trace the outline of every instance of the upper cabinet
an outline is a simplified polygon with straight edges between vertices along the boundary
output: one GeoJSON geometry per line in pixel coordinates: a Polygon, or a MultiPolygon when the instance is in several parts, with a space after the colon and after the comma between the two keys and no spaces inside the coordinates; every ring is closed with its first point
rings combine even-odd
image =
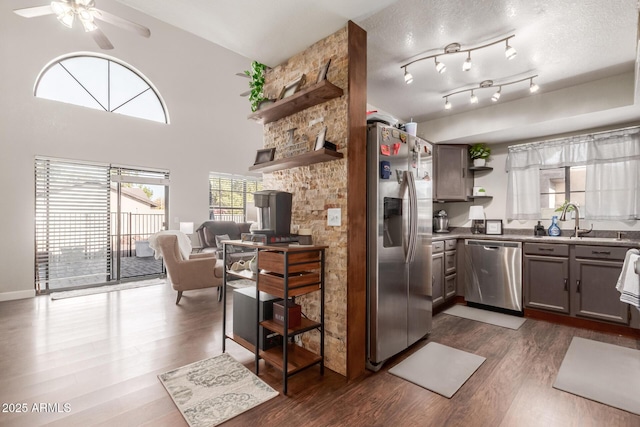
{"type": "Polygon", "coordinates": [[[434,144],[434,177],[435,181],[434,190],[433,201],[440,202],[473,201],[473,200],[492,199],[492,196],[482,195],[473,195],[474,175],[477,172],[491,171],[493,168],[485,166],[472,166],[468,153],[469,145],[454,145],[434,144]]]}
{"type": "Polygon", "coordinates": [[[472,196],[473,179],[473,175],[469,168],[468,145],[452,145],[434,144],[434,171],[435,189],[433,197],[434,201],[466,201],[472,196]]]}

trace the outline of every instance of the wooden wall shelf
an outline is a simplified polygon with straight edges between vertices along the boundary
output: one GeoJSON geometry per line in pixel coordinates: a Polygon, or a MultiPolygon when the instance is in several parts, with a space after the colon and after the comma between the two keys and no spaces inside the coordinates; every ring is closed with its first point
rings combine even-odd
{"type": "Polygon", "coordinates": [[[299,155],[254,165],[249,167],[249,171],[254,171],[266,173],[303,166],[308,166],[312,164],[341,159],[345,156],[341,153],[333,150],[322,149],[320,150],[312,151],[299,155]]]}
{"type": "Polygon", "coordinates": [[[248,116],[248,118],[264,125],[270,123],[308,108],[338,97],[343,96],[343,90],[329,82],[328,80],[324,80],[300,91],[285,99],[277,101],[271,105],[255,112],[248,116]]]}

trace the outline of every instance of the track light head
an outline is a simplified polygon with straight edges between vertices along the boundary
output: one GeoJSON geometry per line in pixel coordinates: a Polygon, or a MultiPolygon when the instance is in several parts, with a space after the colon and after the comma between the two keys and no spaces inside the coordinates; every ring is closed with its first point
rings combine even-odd
{"type": "Polygon", "coordinates": [[[438,61],[436,56],[434,59],[435,63],[435,67],[438,73],[442,74],[443,73],[446,71],[446,65],[443,63],[438,61]]]}
{"type": "Polygon", "coordinates": [[[497,102],[499,99],[501,95],[501,87],[499,87],[498,91],[497,91],[492,95],[491,99],[493,102],[497,102]]]}
{"type": "Polygon", "coordinates": [[[516,49],[509,45],[508,39],[506,40],[505,57],[509,60],[510,60],[516,57],[517,53],[516,49]]]}
{"type": "Polygon", "coordinates": [[[470,102],[472,104],[476,104],[478,103],[478,99],[476,95],[474,93],[472,89],[471,93],[470,102]]]}
{"type": "Polygon", "coordinates": [[[469,50],[467,59],[465,61],[462,66],[463,71],[468,71],[472,68],[472,64],[470,54],[471,53],[469,50]]]}
{"type": "Polygon", "coordinates": [[[410,84],[413,82],[413,78],[412,74],[408,72],[407,68],[405,66],[404,79],[406,84],[410,84]]]}
{"type": "Polygon", "coordinates": [[[533,82],[533,78],[531,78],[530,81],[530,88],[529,86],[530,93],[534,93],[538,91],[539,90],[539,86],[535,83],[533,82]]]}

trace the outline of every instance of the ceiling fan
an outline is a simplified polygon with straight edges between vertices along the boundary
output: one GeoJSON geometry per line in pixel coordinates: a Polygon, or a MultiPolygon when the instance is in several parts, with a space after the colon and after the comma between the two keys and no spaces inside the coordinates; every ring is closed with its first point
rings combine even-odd
{"type": "Polygon", "coordinates": [[[95,5],[95,0],[62,0],[58,1],[53,1],[48,5],[17,9],[13,11],[19,15],[26,18],[30,18],[54,14],[61,23],[67,27],[72,28],[76,16],[83,26],[86,32],[90,32],[93,38],[100,48],[106,50],[113,49],[113,45],[98,26],[96,20],[102,21],[136,33],[147,38],[150,36],[150,30],[146,27],[96,8],[95,5]]]}

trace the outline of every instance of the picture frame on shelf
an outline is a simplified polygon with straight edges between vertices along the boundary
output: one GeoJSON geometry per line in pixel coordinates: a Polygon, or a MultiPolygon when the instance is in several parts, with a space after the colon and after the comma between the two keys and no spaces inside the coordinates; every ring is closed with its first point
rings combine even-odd
{"type": "Polygon", "coordinates": [[[273,161],[275,153],[275,148],[268,148],[266,149],[261,149],[257,150],[256,157],[254,164],[255,165],[256,165],[268,162],[273,161]]]}
{"type": "Polygon", "coordinates": [[[281,91],[278,97],[278,100],[281,100],[291,96],[297,92],[299,88],[304,82],[305,78],[305,74],[303,74],[295,80],[284,86],[281,91]]]}
{"type": "Polygon", "coordinates": [[[318,74],[316,83],[320,83],[322,81],[326,79],[327,74],[329,66],[331,62],[331,57],[320,69],[318,74]]]}
{"type": "Polygon", "coordinates": [[[500,219],[494,220],[488,219],[486,220],[485,221],[485,234],[490,235],[502,235],[503,233],[502,220],[500,219]]]}
{"type": "Polygon", "coordinates": [[[320,150],[324,148],[326,134],[327,130],[327,126],[324,126],[321,130],[317,135],[314,149],[315,151],[320,150]]]}

